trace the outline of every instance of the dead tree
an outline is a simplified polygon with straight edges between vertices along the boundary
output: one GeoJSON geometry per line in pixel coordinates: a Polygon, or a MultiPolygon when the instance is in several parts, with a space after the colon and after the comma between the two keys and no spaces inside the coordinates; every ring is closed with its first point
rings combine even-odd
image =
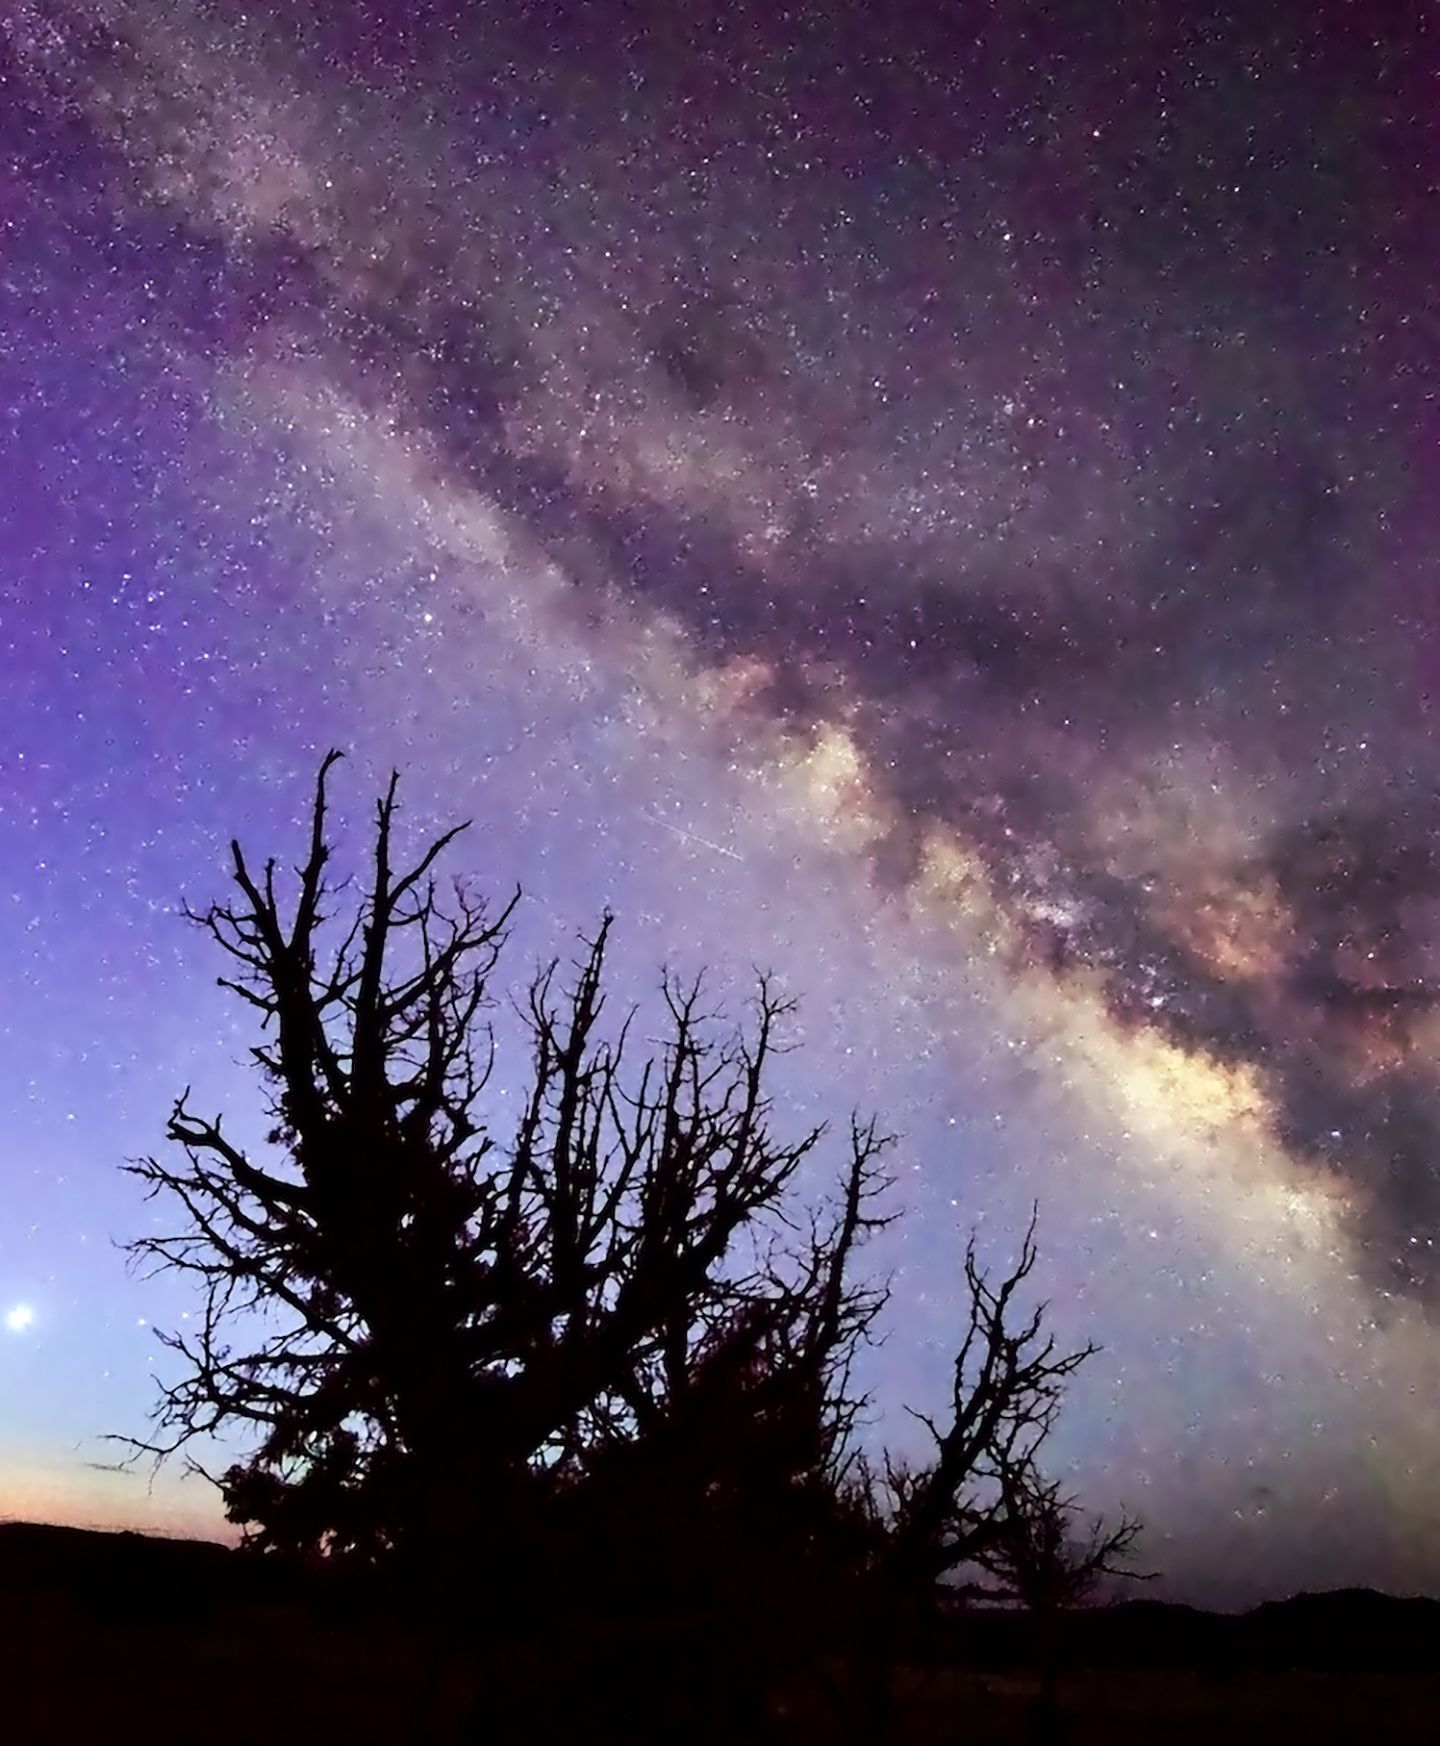
{"type": "Polygon", "coordinates": [[[1023,1311],[1018,1302],[1037,1262],[1033,1213],[1016,1265],[995,1284],[981,1269],[972,1239],[963,1262],[969,1315],[953,1368],[946,1415],[912,1414],[930,1434],[932,1453],[921,1465],[887,1457],[861,1475],[862,1508],[877,1525],[877,1552],[855,1624],[849,1673],[857,1689],[846,1705],[860,1735],[881,1740],[889,1728],[894,1668],[921,1641],[940,1604],[982,1600],[1015,1602],[1034,1613],[1047,1640],[1050,1616],[1084,1599],[1102,1575],[1131,1575],[1126,1563],[1139,1529],[1129,1517],[1079,1532],[1075,1504],[1041,1469],[1041,1451],[1056,1422],[1067,1382],[1097,1349],[1088,1345],[1066,1352],[1046,1330],[1043,1302],[1023,1311]]]}
{"type": "Polygon", "coordinates": [[[715,1392],[723,1356],[772,1373],[794,1423],[809,1414],[808,1464],[838,1476],[858,1403],[849,1384],[850,1360],[884,1298],[848,1280],[853,1251],[878,1224],[884,1138],[855,1125],[837,1207],[797,1241],[796,1177],[823,1137],[819,1128],[785,1140],[773,1133],[765,1078],[788,1007],[762,982],[748,1031],[718,1036],[698,986],[664,985],[666,1028],[659,1054],[631,1071],[630,1022],[603,1027],[607,916],[566,989],[554,964],[536,978],[520,1008],[531,1046],[527,1097],[510,1133],[494,1133],[482,1107],[493,1063],[489,986],[514,902],[493,914],[462,885],[442,904],[432,870],[460,831],[446,831],[405,868],[395,867],[396,781],[379,803],[369,879],[339,925],[326,811],[332,753],[318,775],[307,854],[288,899],[274,860],[260,871],[232,844],[233,900],[191,914],[233,965],[220,983],[258,1014],[264,1038],[252,1051],[269,1089],[273,1125],[263,1162],[180,1098],[168,1123],[172,1152],[131,1166],[150,1191],[182,1210],[182,1229],[136,1242],[139,1259],[195,1278],[204,1303],[194,1331],[167,1336],[181,1372],[164,1390],[150,1450],[169,1454],[222,1427],[253,1432],[255,1452],[219,1479],[228,1510],[258,1544],[295,1552],[495,1559],[607,1462],[607,1451],[655,1436],[715,1392]]]}
{"type": "MultiPolygon", "coordinates": [[[[885,1220],[887,1138],[856,1120],[830,1199],[800,1192],[824,1130],[778,1134],[766,1082],[790,1007],[762,980],[747,1027],[720,1029],[697,985],[662,984],[663,1033],[647,1059],[635,1048],[633,1017],[606,1021],[607,915],[567,979],[552,963],[511,1009],[523,1036],[518,1109],[499,1129],[491,984],[516,900],[492,912],[461,882],[442,900],[435,869],[459,829],[397,863],[395,779],[378,805],[368,868],[357,889],[334,878],[326,812],[332,753],[317,777],[306,857],[290,879],[231,844],[231,900],[189,914],[229,962],[220,984],[255,1012],[262,1036],[252,1052],[269,1093],[269,1138],[249,1149],[181,1097],[169,1118],[169,1152],[130,1167],[152,1194],[179,1211],[178,1230],[135,1242],[137,1259],[193,1278],[203,1307],[189,1330],[167,1337],[178,1371],[163,1389],[148,1450],[163,1458],[216,1431],[249,1433],[252,1451],[218,1478],[228,1512],[256,1547],[385,1570],[403,1592],[497,1597],[486,1704],[529,1663],[503,1630],[569,1606],[563,1640],[588,1704],[616,1665],[608,1630],[682,1629],[700,1705],[720,1727],[726,1702],[751,1705],[743,1731],[759,1729],[765,1694],[838,1648],[871,1674],[865,1711],[877,1724],[907,1632],[958,1579],[1009,1582],[1027,1601],[1112,1566],[1129,1544],[1128,1523],[1074,1552],[1067,1506],[1037,1464],[1066,1382],[1090,1351],[1064,1353],[1015,1302],[1036,1261],[1032,1225],[1016,1269],[993,1288],[968,1251],[969,1320],[928,1464],[863,1466],[855,1433],[864,1402],[853,1364],[888,1295],[853,1278],[857,1253],[885,1220]]],[[[694,1712],[672,1729],[699,1740],[694,1712]]],[[[562,1691],[553,1656],[542,1682],[562,1691]]]]}
{"type": "Polygon", "coordinates": [[[1072,1504],[1040,1471],[1040,1453],[1057,1420],[1067,1382],[1097,1350],[1090,1344],[1065,1352],[1045,1327],[1046,1304],[1021,1311],[1016,1304],[1037,1263],[1036,1219],[1033,1213],[1017,1263],[994,1285],[978,1264],[973,1240],[964,1261],[969,1320],[953,1365],[950,1403],[944,1421],[916,1412],[933,1443],[931,1458],[918,1468],[887,1462],[883,1485],[890,1532],[888,1558],[896,1579],[908,1587],[965,1577],[977,1592],[1008,1596],[1029,1604],[1078,1600],[1092,1581],[1122,1557],[1136,1534],[1129,1521],[1098,1533],[1083,1549],[1071,1533],[1072,1504]]]}
{"type": "Polygon", "coordinates": [[[1146,1574],[1135,1570],[1132,1558],[1140,1524],[1127,1514],[1112,1523],[1095,1517],[1086,1522],[1075,1499],[1040,1471],[1033,1447],[1018,1460],[1001,1463],[998,1482],[1003,1496],[1003,1529],[979,1560],[991,1584],[990,1597],[1019,1604],[1030,1613],[1034,1633],[1033,1652],[1037,1683],[1031,1715],[1031,1739],[1041,1746],[1060,1732],[1062,1671],[1065,1657],[1062,1617],[1066,1610],[1085,1603],[1104,1579],[1146,1580],[1146,1574]]]}

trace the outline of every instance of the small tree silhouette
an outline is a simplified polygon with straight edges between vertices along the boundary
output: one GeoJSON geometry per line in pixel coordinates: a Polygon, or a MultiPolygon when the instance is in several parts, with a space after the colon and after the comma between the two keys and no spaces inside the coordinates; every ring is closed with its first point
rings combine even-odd
{"type": "MultiPolygon", "coordinates": [[[[1012,1332],[1013,1297],[1034,1266],[1033,1225],[1016,1272],[992,1290],[969,1250],[970,1325],[955,1367],[951,1415],[925,1468],[867,1467],[857,1452],[854,1361],[887,1295],[851,1277],[857,1249],[885,1222],[887,1137],[855,1119],[832,1199],[802,1198],[798,1179],[825,1130],[778,1138],[765,1083],[790,1006],[762,979],[747,1028],[720,1031],[698,985],[662,984],[665,1025],[654,1056],[632,1065],[632,1018],[604,1026],[608,915],[586,944],[569,987],[551,963],[514,1008],[529,1038],[530,1063],[517,1119],[503,1138],[484,1119],[495,1054],[489,987],[516,899],[493,913],[461,882],[442,903],[434,869],[464,827],[444,832],[402,870],[394,864],[397,779],[378,803],[369,875],[346,924],[338,924],[326,812],[333,752],[319,769],[306,856],[287,899],[274,860],[258,871],[232,843],[233,900],[188,913],[232,963],[221,984],[258,1013],[264,1037],[252,1052],[270,1093],[269,1157],[260,1164],[182,1096],[169,1118],[170,1153],[130,1166],[150,1192],[180,1206],[183,1228],[134,1243],[140,1261],[193,1276],[204,1302],[193,1332],[165,1336],[181,1371],[161,1392],[155,1436],[137,1446],[162,1458],[221,1428],[250,1430],[255,1449],[218,1479],[228,1512],[258,1548],[381,1567],[422,1594],[463,1583],[477,1608],[500,1596],[510,1617],[569,1608],[572,1660],[581,1661],[585,1619],[687,1619],[719,1691],[761,1690],[882,1618],[887,1661],[897,1628],[964,1567],[1003,1577],[1030,1599],[1071,1559],[1062,1502],[1035,1462],[1065,1381],[1089,1353],[1058,1354],[1037,1311],[1012,1332]]],[[[1108,1569],[1134,1533],[1128,1524],[1098,1540],[1075,1568],[1108,1569]]]]}
{"type": "Polygon", "coordinates": [[[888,1560],[906,1585],[967,1574],[972,1592],[1035,1606],[1072,1603],[1086,1596],[1096,1580],[1122,1563],[1139,1530],[1128,1518],[1113,1526],[1096,1525],[1085,1539],[1074,1533],[1075,1506],[1058,1485],[1044,1478],[1040,1466],[1041,1449],[1055,1425],[1068,1379],[1098,1350],[1092,1344],[1064,1352],[1044,1329],[1046,1304],[1036,1304],[1022,1320],[1016,1310],[1017,1295],[1036,1268],[1036,1215],[1033,1211],[1017,1262],[996,1286],[978,1265],[973,1239],[967,1248],[964,1269],[970,1318],[954,1362],[949,1416],[943,1426],[930,1416],[914,1414],[929,1432],[935,1449],[929,1462],[918,1469],[887,1461],[881,1486],[890,1527],[888,1560]]]}
{"type": "MultiPolygon", "coordinates": [[[[941,1418],[913,1413],[930,1435],[931,1454],[919,1464],[882,1455],[878,1465],[862,1460],[850,1496],[871,1527],[870,1560],[852,1613],[844,1679],[830,1690],[862,1739],[881,1740],[889,1730],[894,1667],[923,1642],[938,1600],[1014,1602],[1043,1617],[1085,1599],[1103,1575],[1131,1575],[1126,1562],[1139,1530],[1131,1518],[1080,1528],[1077,1506],[1041,1469],[1042,1448],[1056,1422],[1067,1381],[1096,1350],[1092,1345],[1065,1352],[1046,1331],[1043,1302],[1022,1313],[1017,1302],[1037,1263],[1034,1212],[1015,1265],[996,1283],[981,1269],[972,1239],[963,1261],[969,1313],[953,1366],[948,1412],[941,1418]]],[[[1042,1632],[1047,1679],[1051,1665],[1049,1634],[1042,1632]]]]}

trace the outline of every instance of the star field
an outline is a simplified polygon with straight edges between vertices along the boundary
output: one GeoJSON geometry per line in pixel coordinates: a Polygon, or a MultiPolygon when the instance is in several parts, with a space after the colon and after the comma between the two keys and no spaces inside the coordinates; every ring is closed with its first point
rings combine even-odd
{"type": "Polygon", "coordinates": [[[155,1145],[175,1092],[257,1124],[244,1030],[177,906],[217,890],[229,836],[284,855],[324,748],[346,747],[342,808],[359,825],[383,771],[402,768],[412,829],[473,815],[466,870],[527,892],[509,964],[517,976],[612,904],[620,916],[621,982],[642,999],[660,965],[709,966],[727,994],[765,964],[804,1001],[784,1089],[797,1119],[873,1107],[903,1135],[905,1219],[880,1260],[894,1270],[893,1332],[870,1379],[884,1408],[940,1386],[965,1231],[1003,1259],[1037,1198],[1048,1294],[1062,1335],[1100,1340],[1056,1446],[1083,1497],[1146,1518],[1146,1557],[1178,1592],[1232,1599],[1319,1583],[1440,1584],[1440,1510],[1428,1480],[1440,1441],[1440,862],[1434,707],[1440,628],[1432,579],[1434,42],[1402,8],[974,6],[350,6],[18,1],[0,21],[0,1107],[8,1115],[0,1224],[0,1509],[215,1526],[203,1486],[97,1473],[101,1432],[139,1428],[178,1287],[128,1276],[111,1243],[152,1217],[117,1165],[155,1145]]]}

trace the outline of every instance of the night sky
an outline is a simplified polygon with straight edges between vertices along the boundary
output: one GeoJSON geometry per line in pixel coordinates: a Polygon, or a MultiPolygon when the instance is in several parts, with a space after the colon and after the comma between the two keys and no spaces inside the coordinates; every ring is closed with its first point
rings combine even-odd
{"type": "Polygon", "coordinates": [[[781,1081],[792,1122],[874,1108],[900,1133],[905,1223],[876,1261],[895,1271],[890,1340],[870,1365],[880,1406],[937,1404],[966,1232],[1003,1263],[1037,1198],[1045,1285],[1059,1332],[1106,1348],[1077,1382],[1054,1458],[1088,1502],[1136,1510],[1171,1591],[1227,1601],[1333,1582],[1440,1588],[1440,594],[1434,573],[1440,44],[1400,5],[721,3],[600,5],[2,0],[0,50],[0,1513],[215,1530],[219,1507],[202,1484],[104,1473],[106,1431],[141,1431],[181,1288],[132,1276],[114,1244],[157,1218],[119,1165],[158,1144],[173,1095],[257,1126],[247,1023],[178,905],[220,894],[228,839],[292,855],[319,755],[346,748],[334,796],[356,850],[382,775],[401,768],[410,832],[473,816],[456,867],[527,893],[507,964],[515,980],[614,905],[622,993],[707,963],[726,999],[769,966],[804,1003],[781,1081]]]}

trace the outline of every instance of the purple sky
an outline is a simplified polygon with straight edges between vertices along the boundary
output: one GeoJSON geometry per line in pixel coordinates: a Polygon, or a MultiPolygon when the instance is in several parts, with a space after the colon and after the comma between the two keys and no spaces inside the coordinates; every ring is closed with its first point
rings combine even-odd
{"type": "Polygon", "coordinates": [[[803,999],[804,1049],[785,1063],[793,1119],[874,1107],[902,1134],[907,1220],[883,1260],[897,1269],[890,1340],[873,1365],[879,1405],[930,1404],[941,1383],[965,1232],[1003,1261],[1038,1196],[1047,1290],[1063,1333],[1102,1341],[1055,1448],[1083,1496],[1148,1520],[1147,1556],[1179,1591],[1230,1599],[1312,1583],[1440,1586],[1440,1509],[1429,1481],[1440,1441],[1440,1045],[1434,587],[1434,46],[1394,8],[1128,6],[1100,24],[1093,6],[346,6],[312,25],[281,5],[17,1],[0,16],[0,1101],[0,1512],[214,1527],[204,1487],[96,1472],[104,1432],[142,1430],[163,1328],[190,1307],[173,1283],[132,1278],[113,1244],[155,1217],[118,1166],[157,1144],[174,1094],[254,1120],[244,1026],[177,905],[218,892],[228,837],[289,853],[321,751],[350,751],[336,797],[357,831],[386,769],[403,769],[413,830],[473,815],[465,869],[528,893],[510,963],[516,978],[613,904],[624,986],[643,996],[660,965],[710,966],[726,992],[767,964],[803,999]]]}

